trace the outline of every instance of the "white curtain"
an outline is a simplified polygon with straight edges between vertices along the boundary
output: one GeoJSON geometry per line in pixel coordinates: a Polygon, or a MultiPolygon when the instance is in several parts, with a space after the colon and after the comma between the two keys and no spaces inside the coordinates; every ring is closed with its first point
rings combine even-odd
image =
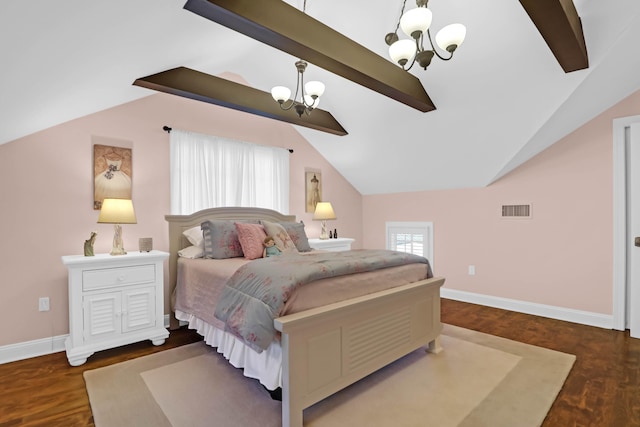
{"type": "Polygon", "coordinates": [[[206,208],[239,206],[268,208],[288,215],[289,203],[289,152],[285,149],[235,141],[219,137],[172,129],[170,135],[171,214],[189,214],[206,208]]]}

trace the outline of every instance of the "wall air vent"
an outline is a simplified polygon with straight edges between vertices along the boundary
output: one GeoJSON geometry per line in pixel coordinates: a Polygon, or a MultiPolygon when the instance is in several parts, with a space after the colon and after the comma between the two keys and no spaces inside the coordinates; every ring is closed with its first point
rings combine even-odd
{"type": "Polygon", "coordinates": [[[502,218],[509,219],[515,218],[522,219],[527,219],[531,218],[531,204],[514,204],[512,205],[502,205],[502,210],[501,214],[502,218]]]}

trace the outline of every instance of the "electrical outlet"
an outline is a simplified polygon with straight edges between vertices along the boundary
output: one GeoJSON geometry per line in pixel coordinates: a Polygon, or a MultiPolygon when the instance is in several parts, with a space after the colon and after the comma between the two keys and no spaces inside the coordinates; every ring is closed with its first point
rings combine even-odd
{"type": "Polygon", "coordinates": [[[49,311],[50,309],[50,302],[49,297],[42,297],[40,298],[39,299],[39,311],[49,311]]]}
{"type": "Polygon", "coordinates": [[[469,265],[468,270],[468,275],[475,275],[476,271],[475,270],[475,265],[469,265]]]}

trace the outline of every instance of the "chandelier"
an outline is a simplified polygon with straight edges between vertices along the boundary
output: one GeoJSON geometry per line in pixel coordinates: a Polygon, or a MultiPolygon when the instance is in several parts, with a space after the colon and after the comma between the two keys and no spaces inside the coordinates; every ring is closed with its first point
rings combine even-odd
{"type": "Polygon", "coordinates": [[[306,61],[298,60],[295,64],[297,71],[297,82],[294,96],[290,100],[291,92],[289,88],[282,86],[276,86],[271,89],[271,94],[275,101],[279,103],[281,109],[286,110],[293,108],[300,118],[303,113],[309,114],[313,109],[317,108],[320,98],[319,98],[324,92],[325,86],[322,82],[316,81],[310,81],[304,84],[304,73],[308,64],[306,61]],[[300,100],[297,99],[300,93],[300,100]]]}
{"type": "MultiPolygon", "coordinates": [[[[319,98],[324,92],[325,86],[322,82],[316,81],[310,81],[304,84],[304,73],[308,64],[305,60],[299,59],[295,64],[297,71],[297,77],[296,90],[293,98],[289,99],[291,94],[291,90],[283,86],[276,86],[272,88],[271,93],[274,100],[278,102],[281,109],[286,110],[293,108],[300,118],[303,113],[310,114],[311,111],[316,108],[319,103],[319,98]],[[297,99],[300,93],[300,100],[297,99]],[[306,93],[303,93],[302,87],[306,93]]],[[[306,0],[304,0],[302,13],[306,13],[306,0]]]]}
{"type": "Polygon", "coordinates": [[[448,52],[448,56],[441,55],[434,46],[429,29],[432,19],[432,13],[427,7],[428,0],[416,0],[417,8],[404,12],[407,0],[404,0],[400,18],[393,33],[388,33],[385,37],[385,41],[389,47],[389,54],[393,61],[397,63],[406,71],[410,70],[416,62],[425,70],[429,66],[434,55],[443,60],[447,61],[451,59],[455,50],[463,43],[466,33],[466,29],[464,25],[458,23],[447,25],[438,32],[435,37],[436,43],[442,50],[448,52]],[[400,26],[404,33],[412,39],[399,40],[397,32],[400,26]],[[424,40],[425,32],[431,49],[424,49],[424,40]]]}

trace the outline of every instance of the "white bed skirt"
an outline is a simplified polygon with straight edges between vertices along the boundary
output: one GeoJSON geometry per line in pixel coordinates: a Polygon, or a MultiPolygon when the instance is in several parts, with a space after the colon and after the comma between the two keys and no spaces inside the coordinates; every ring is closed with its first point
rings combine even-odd
{"type": "Polygon", "coordinates": [[[195,330],[204,337],[205,343],[213,347],[228,360],[232,366],[243,369],[244,376],[256,379],[269,390],[274,390],[282,386],[282,350],[279,342],[275,341],[265,350],[259,353],[247,346],[237,337],[216,327],[193,315],[176,310],[175,315],[178,320],[188,322],[188,327],[195,330]]]}

